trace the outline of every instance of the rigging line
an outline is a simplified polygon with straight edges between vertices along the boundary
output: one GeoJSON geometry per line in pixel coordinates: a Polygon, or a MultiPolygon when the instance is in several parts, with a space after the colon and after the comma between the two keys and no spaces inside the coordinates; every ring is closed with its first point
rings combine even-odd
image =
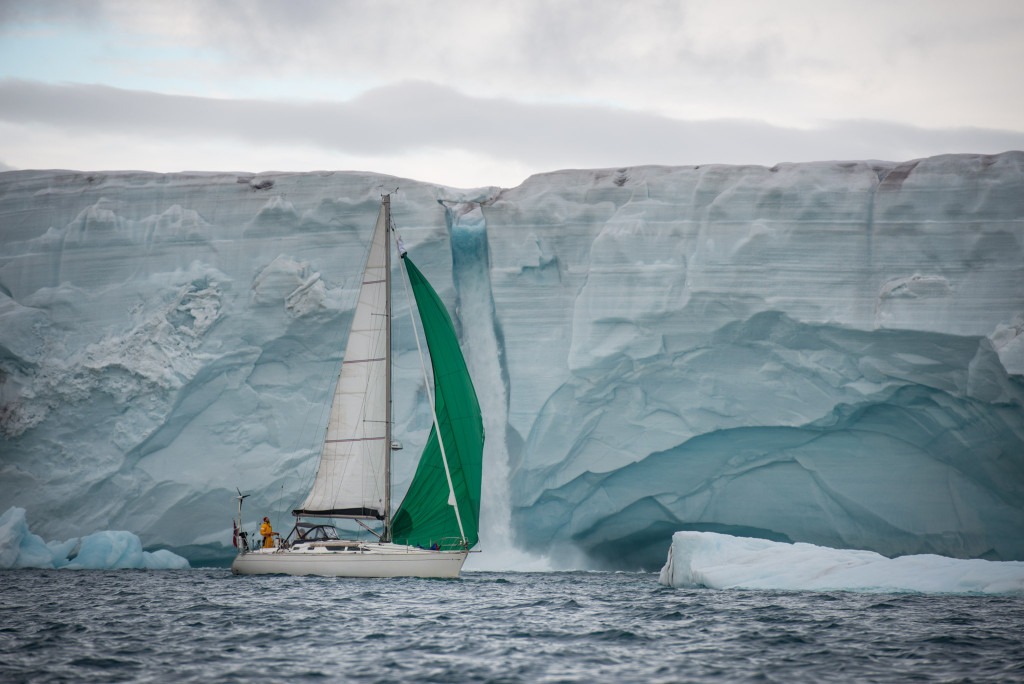
{"type": "Polygon", "coordinates": [[[437,416],[433,394],[430,388],[418,332],[412,310],[412,303],[413,299],[409,291],[408,274],[404,259],[399,259],[402,263],[402,270],[406,277],[402,279],[406,294],[410,301],[409,311],[418,353],[421,361],[421,366],[427,394],[430,405],[434,428],[436,432],[449,491],[450,498],[448,503],[453,507],[462,540],[465,542],[466,538],[457,500],[455,494],[442,434],[437,416]]]}

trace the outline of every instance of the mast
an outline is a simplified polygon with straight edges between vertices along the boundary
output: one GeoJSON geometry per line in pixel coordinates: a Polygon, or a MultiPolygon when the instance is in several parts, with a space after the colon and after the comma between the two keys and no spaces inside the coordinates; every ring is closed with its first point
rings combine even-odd
{"type": "Polygon", "coordinates": [[[382,200],[385,216],[385,306],[385,318],[386,322],[385,343],[386,370],[385,391],[386,395],[385,438],[386,449],[385,455],[384,502],[384,527],[381,541],[386,542],[391,542],[391,470],[392,448],[392,399],[391,395],[392,373],[392,353],[391,344],[392,328],[391,271],[391,231],[390,194],[384,194],[382,200]]]}

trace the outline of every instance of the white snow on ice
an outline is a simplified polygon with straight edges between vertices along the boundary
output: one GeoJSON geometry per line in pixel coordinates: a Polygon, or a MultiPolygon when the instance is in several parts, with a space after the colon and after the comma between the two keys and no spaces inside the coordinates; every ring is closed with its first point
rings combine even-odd
{"type": "Polygon", "coordinates": [[[949,593],[1024,593],[1024,562],[1008,561],[997,562],[978,559],[956,559],[930,554],[904,556],[891,559],[870,551],[827,548],[805,543],[792,544],[706,532],[681,531],[674,534],[666,563],[661,571],[659,581],[663,584],[679,588],[892,592],[949,593]]]}

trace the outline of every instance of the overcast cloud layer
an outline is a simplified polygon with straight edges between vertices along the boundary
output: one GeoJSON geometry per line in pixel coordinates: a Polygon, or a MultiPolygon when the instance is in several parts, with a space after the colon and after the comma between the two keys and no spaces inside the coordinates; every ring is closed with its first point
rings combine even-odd
{"type": "Polygon", "coordinates": [[[120,2],[101,2],[0,2],[0,167],[179,170],[295,170],[360,168],[452,185],[514,185],[531,173],[570,167],[618,167],[642,164],[758,163],[863,158],[900,160],[949,152],[994,152],[1024,148],[1024,89],[1019,88],[1019,66],[1024,60],[1024,2],[944,2],[628,2],[511,0],[504,2],[120,2]]]}

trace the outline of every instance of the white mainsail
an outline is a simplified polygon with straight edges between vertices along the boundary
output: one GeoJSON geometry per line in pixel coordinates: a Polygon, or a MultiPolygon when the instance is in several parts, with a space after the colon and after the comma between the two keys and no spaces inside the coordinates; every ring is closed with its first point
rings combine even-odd
{"type": "Polygon", "coordinates": [[[388,513],[387,474],[390,445],[388,402],[389,307],[387,278],[389,274],[387,213],[383,204],[375,228],[340,375],[336,387],[317,474],[310,493],[296,514],[309,515],[327,515],[384,518],[388,513]]]}

